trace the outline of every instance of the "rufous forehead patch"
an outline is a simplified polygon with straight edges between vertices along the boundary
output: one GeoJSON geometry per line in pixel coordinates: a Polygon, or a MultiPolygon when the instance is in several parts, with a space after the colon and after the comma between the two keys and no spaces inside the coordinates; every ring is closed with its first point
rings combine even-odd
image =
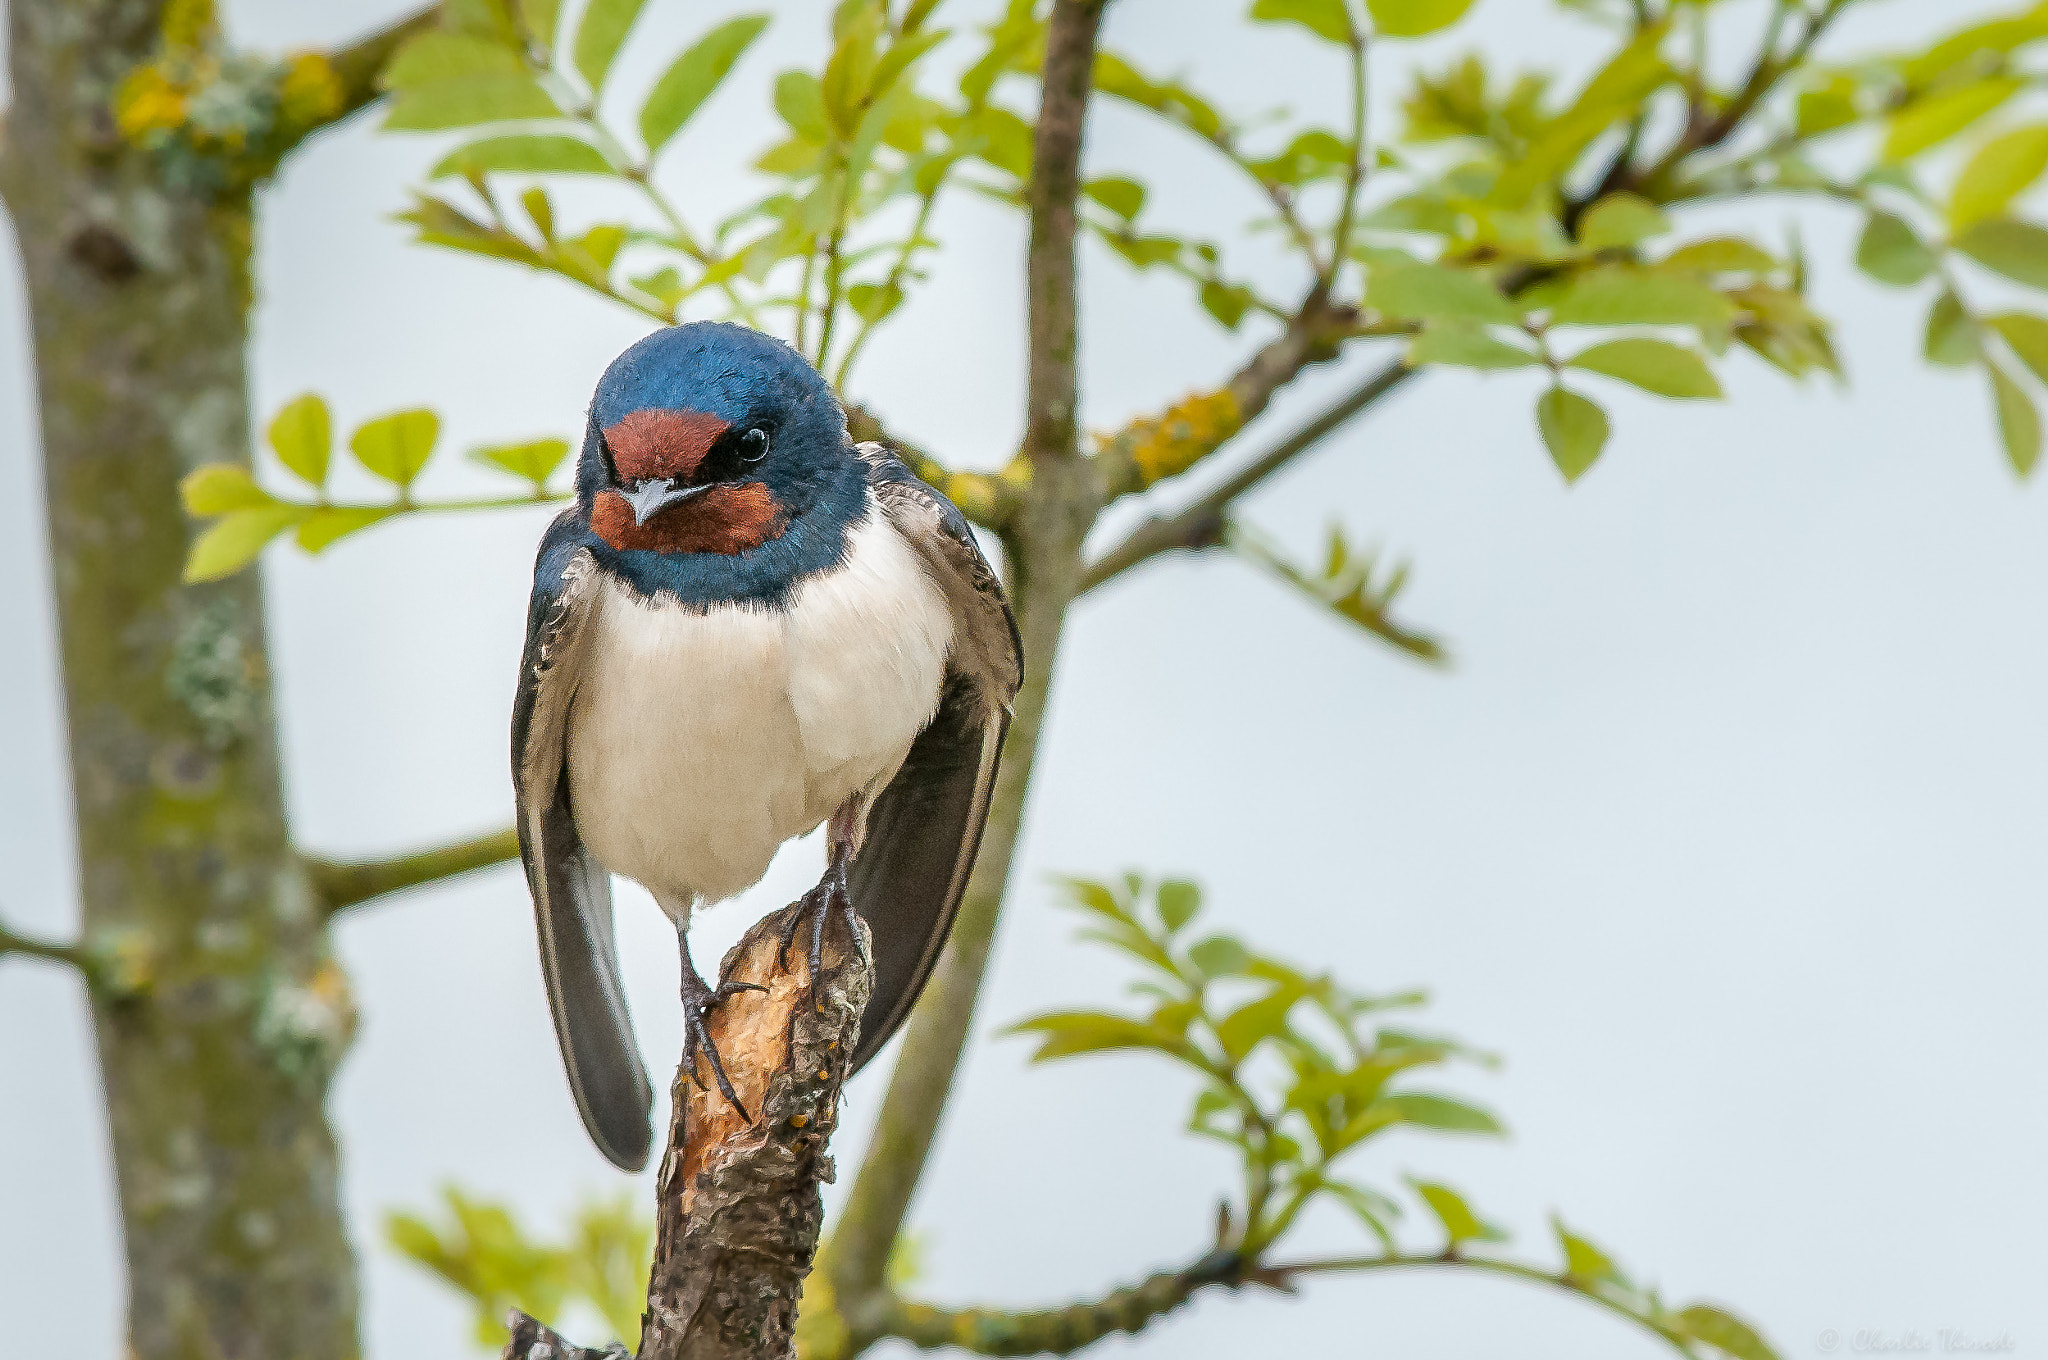
{"type": "Polygon", "coordinates": [[[722,435],[730,429],[729,422],[704,412],[645,409],[632,412],[604,429],[604,437],[622,482],[666,478],[688,478],[722,435]]]}

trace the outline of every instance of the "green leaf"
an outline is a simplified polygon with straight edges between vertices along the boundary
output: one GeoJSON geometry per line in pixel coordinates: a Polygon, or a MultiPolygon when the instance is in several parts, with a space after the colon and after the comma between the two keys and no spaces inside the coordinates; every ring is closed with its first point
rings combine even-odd
{"type": "Polygon", "coordinates": [[[1539,356],[1499,340],[1477,327],[1432,323],[1410,343],[1409,364],[1419,367],[1431,364],[1464,367],[1485,371],[1521,368],[1540,364],[1539,356]]]}
{"type": "Polygon", "coordinates": [[[253,562],[265,545],[310,513],[306,506],[272,505],[235,511],[218,520],[193,543],[186,560],[183,578],[188,584],[223,579],[253,562]]]}
{"type": "Polygon", "coordinates": [[[769,24],[768,15],[750,15],[734,18],[713,29],[680,56],[654,86],[640,112],[639,126],[651,157],[678,132],[727,77],[737,61],[769,24]]]}
{"type": "Polygon", "coordinates": [[[520,202],[528,217],[542,238],[553,245],[555,238],[555,220],[551,201],[545,189],[535,185],[521,194],[520,202]]]}
{"type": "Polygon", "coordinates": [[[1243,1058],[1259,1041],[1276,1036],[1286,1030],[1290,1011],[1301,1000],[1302,990],[1297,986],[1280,985],[1266,995],[1236,1009],[1216,1024],[1217,1035],[1226,1053],[1234,1060],[1243,1058]]]}
{"type": "Polygon", "coordinates": [[[1571,1232],[1557,1216],[1552,1215],[1551,1224],[1565,1257],[1565,1274],[1575,1280],[1584,1283],[1614,1283],[1626,1285],[1627,1281],[1610,1257],[1593,1243],[1571,1232]]]}
{"type": "Polygon", "coordinates": [[[537,490],[542,488],[571,451],[569,441],[559,438],[549,438],[520,444],[485,446],[471,450],[467,457],[480,465],[501,470],[533,483],[537,490]]]}
{"type": "Polygon", "coordinates": [[[306,393],[286,404],[273,419],[267,430],[268,440],[284,466],[304,481],[317,488],[325,485],[331,456],[331,419],[327,403],[316,394],[306,393]]]}
{"type": "Polygon", "coordinates": [[[1992,139],[1977,151],[1960,174],[1952,193],[1948,214],[1951,227],[1960,231],[1977,222],[2003,215],[2014,199],[2033,185],[2048,169],[2048,125],[2038,124],[2015,129],[1992,139]]]}
{"type": "Polygon", "coordinates": [[[1475,0],[1366,0],[1378,35],[1388,37],[1418,37],[1437,32],[1454,24],[1471,8],[1475,0]]]}
{"type": "Polygon", "coordinates": [[[1213,106],[1185,86],[1171,82],[1153,82],[1116,54],[1105,51],[1098,54],[1094,73],[1096,85],[1103,93],[1127,100],[1192,130],[1204,138],[1217,139],[1225,134],[1225,124],[1213,106]]]}
{"type": "Polygon", "coordinates": [[[1541,433],[1554,462],[1569,484],[1574,482],[1598,460],[1609,438],[1610,426],[1604,411],[1592,401],[1563,387],[1553,387],[1538,400],[1537,413],[1541,433]]]}
{"type": "Polygon", "coordinates": [[[1691,277],[1620,269],[1600,269],[1578,276],[1550,311],[1553,325],[1679,325],[1711,327],[1726,325],[1735,315],[1735,306],[1716,289],[1691,277]]]}
{"type": "Polygon", "coordinates": [[[361,464],[372,473],[403,488],[408,486],[428,460],[438,439],[440,424],[438,416],[430,410],[414,409],[395,413],[367,422],[351,436],[350,447],[361,464]]]}
{"type": "Polygon", "coordinates": [[[1075,878],[1062,878],[1057,881],[1068,897],[1065,904],[1115,921],[1128,923],[1130,919],[1119,903],[1113,889],[1098,881],[1075,878]]]}
{"type": "Polygon", "coordinates": [[[248,470],[232,464],[209,464],[196,469],[180,481],[179,490],[185,512],[193,517],[215,517],[236,511],[276,505],[276,499],[257,485],[248,470]]]}
{"type": "Polygon", "coordinates": [[[517,49],[490,39],[442,30],[430,30],[403,45],[385,68],[379,80],[385,89],[399,91],[475,77],[517,77],[529,74],[517,49]]]}
{"type": "Polygon", "coordinates": [[[1437,264],[1417,264],[1378,269],[1370,275],[1366,296],[1368,304],[1388,316],[1418,319],[1452,318],[1511,324],[1520,320],[1513,306],[1490,282],[1476,274],[1437,264]]]}
{"type": "Polygon", "coordinates": [[[518,34],[511,15],[507,0],[444,0],[439,7],[442,23],[447,27],[461,33],[482,36],[510,44],[517,41],[518,34]]]}
{"type": "Polygon", "coordinates": [[[2017,474],[2023,478],[2029,476],[2038,461],[2042,444],[2042,428],[2039,415],[2032,399],[2016,380],[1995,363],[1986,363],[1993,386],[1994,401],[2001,438],[2009,461],[2017,474]]]}
{"type": "Polygon", "coordinates": [[[1557,180],[1575,165],[1584,151],[1607,130],[1632,115],[1649,95],[1672,78],[1673,71],[1660,52],[1667,24],[1655,24],[1624,48],[1585,87],[1570,109],[1548,124],[1522,155],[1510,163],[1498,178],[1489,197],[1498,207],[1515,208],[1529,203],[1536,190],[1557,180]]]}
{"type": "Polygon", "coordinates": [[[1081,188],[1085,196],[1127,222],[1137,217],[1144,205],[1147,195],[1146,187],[1136,180],[1120,177],[1101,177],[1089,181],[1081,188]]]}
{"type": "Polygon", "coordinates": [[[1952,291],[1944,291],[1936,300],[1929,314],[1924,349],[1925,357],[1932,363],[1947,367],[1963,367],[1976,363],[1982,352],[1981,338],[1976,323],[1952,291]]]}
{"type": "Polygon", "coordinates": [[[1450,1246],[1455,1247],[1466,1241],[1506,1241],[1506,1233],[1480,1219],[1457,1192],[1441,1184],[1411,1180],[1411,1184],[1444,1229],[1450,1246]]]}
{"type": "Polygon", "coordinates": [[[1704,358],[1691,350],[1659,340],[1643,338],[1624,338],[1593,346],[1569,361],[1569,366],[1619,379],[1652,393],[1675,399],[1719,399],[1723,390],[1704,358]]]}
{"type": "Polygon", "coordinates": [[[1506,1130],[1491,1113],[1456,1099],[1434,1094],[1409,1092],[1383,1096],[1377,1104],[1393,1113],[1398,1122],[1432,1130],[1502,1136],[1506,1130]]]}
{"type": "Polygon", "coordinates": [[[1901,162],[1948,139],[2004,103],[2025,85],[2018,78],[1998,77],[1970,82],[1912,102],[1891,117],[1882,151],[1885,161],[1901,162]]]}
{"type": "Polygon", "coordinates": [[[904,293],[900,286],[893,284],[863,284],[853,285],[847,292],[847,303],[858,317],[870,323],[878,323],[894,312],[904,300],[904,293]]]}
{"type": "Polygon", "coordinates": [[[1204,975],[1212,979],[1242,975],[1251,963],[1251,955],[1240,942],[1229,936],[1218,935],[1207,938],[1188,948],[1188,958],[1204,975]]]}
{"type": "Polygon", "coordinates": [[[519,0],[520,13],[531,36],[546,50],[552,50],[558,29],[561,0],[519,0]]]}
{"type": "Polygon", "coordinates": [[[430,179],[496,172],[520,174],[611,174],[614,169],[598,149],[573,136],[534,134],[486,138],[457,148],[433,167],[430,179]]]}
{"type": "Polygon", "coordinates": [[[1235,330],[1240,324],[1254,301],[1254,296],[1249,288],[1239,285],[1228,285],[1212,281],[1204,283],[1200,290],[1199,299],[1204,309],[1226,329],[1235,330]]]}
{"type": "Polygon", "coordinates": [[[1249,15],[1252,21],[1264,23],[1295,23],[1332,42],[1348,44],[1353,39],[1352,22],[1344,0],[1255,0],[1249,15]]]}
{"type": "Polygon", "coordinates": [[[781,73],[775,82],[773,98],[774,106],[787,125],[805,141],[821,146],[831,140],[831,132],[826,119],[823,96],[818,81],[807,72],[792,70],[781,73]]]}
{"type": "Polygon", "coordinates": [[[645,0],[591,0],[579,24],[573,47],[573,62],[594,92],[602,88],[615,59],[645,4],[645,0]]]}
{"type": "Polygon", "coordinates": [[[522,75],[478,76],[429,84],[399,92],[384,125],[387,130],[442,131],[497,122],[556,118],[561,112],[536,79],[522,75]]]}
{"type": "Polygon", "coordinates": [[[1187,1052],[1186,1042],[1170,1032],[1127,1017],[1097,1012],[1063,1012],[1034,1017],[1010,1027],[1004,1034],[1038,1033],[1045,1037],[1029,1061],[1036,1063],[1085,1054],[1134,1049],[1156,1049],[1180,1056],[1187,1052]]]}
{"type": "Polygon", "coordinates": [[[1581,246],[1588,251],[1631,247],[1670,230],[1672,222],[1664,212],[1646,200],[1633,194],[1621,193],[1602,199],[1589,210],[1580,222],[1579,239],[1581,246]]]}
{"type": "Polygon", "coordinates": [[[2048,383],[2048,320],[2022,313],[2006,313],[1989,318],[1989,323],[2026,366],[2038,377],[2048,383]]]}
{"type": "MultiPolygon", "coordinates": [[[[1325,129],[1310,129],[1299,134],[1280,152],[1273,157],[1250,161],[1247,166],[1264,179],[1296,188],[1320,180],[1338,178],[1348,173],[1352,163],[1352,150],[1349,144],[1325,129]]],[[[1374,213],[1380,222],[1387,221],[1384,208],[1374,213]]]]}
{"type": "Polygon", "coordinates": [[[1186,926],[1199,912],[1201,895],[1199,886],[1189,881],[1173,879],[1160,882],[1156,892],[1157,906],[1161,919],[1169,933],[1177,932],[1186,926]]]}
{"type": "Polygon", "coordinates": [[[1730,237],[1704,240],[1681,247],[1657,263],[1658,269],[1697,272],[1707,274],[1744,273],[1763,274],[1772,272],[1780,266],[1776,257],[1750,242],[1730,237]]]}
{"type": "Polygon", "coordinates": [[[1975,224],[1955,238],[1954,247],[1989,269],[2034,288],[2048,289],[2048,231],[2035,224],[2008,218],[1996,218],[1975,224]]]}
{"type": "Polygon", "coordinates": [[[1856,255],[1857,266],[1879,282],[1900,287],[1914,286],[1924,280],[1939,264],[1938,256],[1905,220],[1889,212],[1872,212],[1860,239],[1856,255]]]}
{"type": "Polygon", "coordinates": [[[1677,1330],[1718,1350],[1735,1360],[1779,1360],[1779,1356],[1749,1324],[1718,1308],[1704,1304],[1693,1304],[1679,1311],[1671,1320],[1677,1330]]]}
{"type": "Polygon", "coordinates": [[[298,528],[297,541],[302,550],[317,554],[337,540],[398,513],[398,507],[327,507],[314,510],[298,528]]]}

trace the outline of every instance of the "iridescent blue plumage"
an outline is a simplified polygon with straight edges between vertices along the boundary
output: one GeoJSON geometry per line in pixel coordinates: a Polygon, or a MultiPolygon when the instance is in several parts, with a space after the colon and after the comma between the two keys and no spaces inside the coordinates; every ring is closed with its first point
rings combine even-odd
{"type": "Polygon", "coordinates": [[[693,911],[756,883],[779,846],[829,820],[829,869],[807,901],[820,928],[835,912],[862,917],[873,932],[875,984],[851,1067],[864,1065],[902,1022],[937,960],[973,861],[1022,659],[1002,590],[956,509],[878,446],[849,444],[842,409],[824,380],[788,345],[737,326],[699,323],[656,332],[609,367],[595,393],[578,468],[578,501],[552,524],[539,550],[512,735],[520,835],[558,1041],[578,1108],[595,1143],[616,1165],[636,1169],[649,1153],[649,1088],[625,1009],[614,950],[608,869],[645,884],[679,929],[686,1031],[732,1097],[702,1019],[725,996],[696,974],[685,933],[693,911]]]}

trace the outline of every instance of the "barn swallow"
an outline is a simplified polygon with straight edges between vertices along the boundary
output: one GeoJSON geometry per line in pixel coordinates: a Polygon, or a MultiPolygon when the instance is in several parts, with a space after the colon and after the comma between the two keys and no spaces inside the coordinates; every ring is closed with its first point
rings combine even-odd
{"type": "Polygon", "coordinates": [[[828,868],[790,923],[809,921],[812,977],[827,922],[859,915],[871,930],[875,981],[851,1069],[867,1063],[901,1024],[935,965],[974,861],[1022,660],[1017,630],[999,583],[957,508],[879,445],[851,443],[842,407],[817,371],[784,342],[734,324],[694,323],[655,332],[618,356],[596,387],[577,468],[577,501],[554,521],[540,544],[511,734],[519,836],[557,1039],[578,1109],[596,1146],[621,1169],[638,1170],[649,1155],[651,1094],[625,1007],[614,938],[610,874],[641,883],[675,925],[681,950],[686,1068],[700,1051],[725,1098],[739,1104],[705,1027],[706,1015],[739,988],[707,985],[691,961],[687,932],[693,914],[757,884],[781,845],[828,823],[828,868]]]}

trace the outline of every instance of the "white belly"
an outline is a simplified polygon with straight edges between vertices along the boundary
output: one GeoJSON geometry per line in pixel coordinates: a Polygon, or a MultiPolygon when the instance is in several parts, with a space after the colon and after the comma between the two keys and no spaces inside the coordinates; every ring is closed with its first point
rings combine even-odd
{"type": "Polygon", "coordinates": [[[952,629],[943,597],[917,557],[870,499],[867,517],[851,532],[846,562],[798,586],[784,610],[720,605],[707,611],[642,601],[628,587],[607,579],[597,601],[592,652],[568,720],[568,765],[572,805],[581,839],[606,869],[645,885],[672,912],[734,896],[760,880],[782,843],[811,831],[854,795],[879,793],[937,707],[952,629]]]}

